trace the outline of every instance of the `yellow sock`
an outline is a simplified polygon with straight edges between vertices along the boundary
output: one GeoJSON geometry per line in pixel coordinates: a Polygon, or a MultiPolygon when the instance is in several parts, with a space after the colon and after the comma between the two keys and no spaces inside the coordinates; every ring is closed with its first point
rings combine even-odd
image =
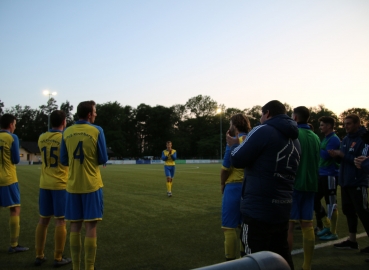
{"type": "Polygon", "coordinates": [[[85,255],[85,269],[88,270],[94,270],[94,266],[96,254],[97,246],[97,238],[85,237],[84,245],[85,255]]]}
{"type": "Polygon", "coordinates": [[[10,244],[12,247],[16,247],[18,245],[18,241],[20,229],[20,217],[18,216],[10,216],[9,222],[10,234],[10,244]]]}
{"type": "Polygon", "coordinates": [[[327,216],[326,216],[322,218],[322,221],[325,228],[330,228],[331,224],[331,223],[327,216]]]}
{"type": "Polygon", "coordinates": [[[303,270],[310,270],[311,268],[311,264],[314,251],[315,239],[314,228],[312,227],[308,227],[306,228],[302,227],[303,240],[304,260],[303,267],[302,265],[303,270]]]}
{"type": "Polygon", "coordinates": [[[167,192],[171,192],[172,184],[171,182],[167,182],[166,187],[167,185],[167,192]]]}
{"type": "Polygon", "coordinates": [[[54,238],[55,245],[54,250],[54,259],[59,261],[63,258],[62,257],[64,250],[66,239],[67,231],[66,229],[66,225],[61,225],[63,226],[57,226],[55,227],[54,238]]]}
{"type": "Polygon", "coordinates": [[[81,252],[81,245],[82,247],[81,240],[81,234],[78,232],[71,232],[70,235],[70,249],[72,260],[73,266],[73,270],[80,270],[81,252]]]}
{"type": "Polygon", "coordinates": [[[236,259],[237,255],[236,253],[238,241],[237,234],[235,229],[228,229],[224,231],[225,240],[224,244],[225,250],[225,256],[227,260],[236,259]]]}
{"type": "Polygon", "coordinates": [[[331,230],[332,234],[337,234],[337,228],[338,214],[338,210],[334,209],[336,210],[333,210],[331,222],[331,230]]]}
{"type": "Polygon", "coordinates": [[[43,224],[38,223],[37,228],[36,226],[35,240],[36,258],[43,258],[44,256],[44,250],[46,239],[47,232],[48,226],[43,224]]]}

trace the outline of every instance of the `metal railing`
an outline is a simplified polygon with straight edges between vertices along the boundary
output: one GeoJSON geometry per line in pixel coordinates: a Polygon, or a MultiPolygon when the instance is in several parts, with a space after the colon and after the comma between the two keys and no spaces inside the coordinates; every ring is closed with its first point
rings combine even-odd
{"type": "Polygon", "coordinates": [[[195,269],[198,270],[291,270],[288,264],[284,258],[278,254],[268,251],[262,251],[260,252],[254,253],[243,257],[239,259],[208,266],[195,269]]]}

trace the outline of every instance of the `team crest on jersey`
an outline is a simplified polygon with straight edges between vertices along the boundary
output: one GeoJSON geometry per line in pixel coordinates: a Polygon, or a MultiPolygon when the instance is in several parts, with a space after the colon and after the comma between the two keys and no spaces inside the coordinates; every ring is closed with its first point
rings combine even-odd
{"type": "Polygon", "coordinates": [[[349,152],[352,151],[354,151],[354,147],[356,144],[356,142],[352,142],[351,146],[350,147],[349,152]]]}

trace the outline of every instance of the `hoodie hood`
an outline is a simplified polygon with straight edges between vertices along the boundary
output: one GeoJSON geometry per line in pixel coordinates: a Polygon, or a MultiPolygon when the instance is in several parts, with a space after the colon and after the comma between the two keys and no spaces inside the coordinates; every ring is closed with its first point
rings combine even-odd
{"type": "Polygon", "coordinates": [[[298,138],[299,131],[298,130],[297,123],[291,118],[287,115],[283,114],[281,114],[271,118],[263,123],[274,127],[275,128],[288,138],[294,140],[298,138]]]}

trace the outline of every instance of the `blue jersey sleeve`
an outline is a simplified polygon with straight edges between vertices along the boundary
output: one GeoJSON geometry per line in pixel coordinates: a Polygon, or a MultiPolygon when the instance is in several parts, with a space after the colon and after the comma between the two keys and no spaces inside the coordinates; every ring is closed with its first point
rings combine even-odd
{"type": "Polygon", "coordinates": [[[13,138],[13,140],[12,145],[10,151],[11,149],[11,159],[13,164],[18,164],[20,160],[19,145],[19,140],[16,134],[11,134],[13,138]]]}
{"type": "Polygon", "coordinates": [[[230,158],[231,148],[227,145],[226,147],[224,156],[222,166],[228,169],[231,167],[231,163],[230,158]]]}
{"type": "Polygon", "coordinates": [[[168,157],[164,154],[164,151],[162,151],[162,155],[161,158],[163,161],[167,161],[168,157]]]}
{"type": "Polygon", "coordinates": [[[100,130],[98,137],[97,145],[98,159],[99,164],[105,164],[108,160],[107,150],[105,138],[103,130],[99,126],[99,132],[100,130]]]}
{"type": "Polygon", "coordinates": [[[171,155],[172,159],[172,160],[176,160],[177,156],[177,151],[175,151],[175,153],[171,155]]]}
{"type": "Polygon", "coordinates": [[[63,166],[67,166],[69,165],[67,148],[66,147],[65,142],[63,137],[61,141],[60,152],[60,160],[61,164],[65,165],[63,166]]]}

